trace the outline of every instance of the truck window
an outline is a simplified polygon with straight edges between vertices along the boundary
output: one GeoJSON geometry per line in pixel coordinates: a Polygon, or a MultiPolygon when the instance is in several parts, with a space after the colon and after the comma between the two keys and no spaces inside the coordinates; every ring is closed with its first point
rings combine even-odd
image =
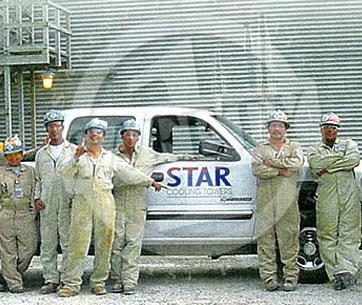
{"type": "MultiPolygon", "coordinates": [[[[155,150],[159,152],[177,153],[187,153],[198,157],[198,160],[205,157],[199,153],[199,145],[202,140],[207,140],[215,144],[230,145],[206,122],[198,118],[187,116],[157,116],[153,118],[151,125],[151,141],[150,146],[155,150]]],[[[213,160],[217,160],[217,156],[208,156],[208,159],[213,160]]]]}
{"type": "Polygon", "coordinates": [[[227,129],[232,133],[235,137],[244,147],[246,149],[247,149],[251,154],[257,145],[257,142],[248,134],[240,128],[235,124],[224,117],[216,114],[215,119],[217,120],[227,129]]]}
{"type": "Polygon", "coordinates": [[[84,128],[87,123],[92,119],[96,117],[100,119],[108,122],[108,126],[106,134],[104,139],[103,146],[106,150],[111,150],[117,147],[121,141],[121,139],[119,135],[119,131],[123,122],[130,119],[135,119],[134,117],[128,116],[86,116],[84,117],[80,117],[73,120],[70,125],[66,138],[68,141],[77,145],[81,142],[84,136],[84,128]]]}

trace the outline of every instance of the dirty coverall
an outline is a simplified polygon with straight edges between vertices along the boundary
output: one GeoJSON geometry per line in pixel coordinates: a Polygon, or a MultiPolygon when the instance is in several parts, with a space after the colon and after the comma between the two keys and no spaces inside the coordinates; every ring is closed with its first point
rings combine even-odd
{"type": "Polygon", "coordinates": [[[257,236],[259,271],[262,282],[277,281],[276,246],[276,242],[278,242],[281,260],[284,265],[283,271],[285,279],[296,284],[298,279],[299,269],[296,264],[299,247],[299,233],[300,219],[298,205],[298,192],[297,183],[299,170],[303,163],[303,153],[300,144],[286,139],[285,143],[279,152],[275,150],[271,143],[267,142],[258,146],[255,150],[252,165],[253,173],[258,179],[256,220],[257,218],[257,236]],[[288,169],[296,173],[290,177],[279,175],[278,168],[288,169]],[[267,166],[263,164],[263,160],[267,160],[271,161],[272,166],[267,166]]]}
{"type": "Polygon", "coordinates": [[[0,166],[7,166],[7,164],[8,164],[6,159],[4,155],[1,153],[0,154],[0,166]]]}
{"type": "Polygon", "coordinates": [[[14,290],[23,287],[22,274],[26,271],[37,248],[38,242],[38,236],[36,228],[35,216],[36,214],[33,203],[34,177],[34,169],[25,165],[21,165],[19,174],[14,173],[10,167],[0,167],[0,180],[1,184],[0,193],[0,254],[2,274],[10,290],[14,290]]]}
{"type": "Polygon", "coordinates": [[[64,280],[64,285],[76,291],[78,291],[82,282],[81,278],[83,273],[82,267],[83,259],[88,252],[93,229],[94,235],[95,261],[93,274],[90,279],[92,288],[99,286],[104,286],[104,282],[108,277],[111,252],[114,235],[115,209],[114,199],[112,193],[113,186],[112,178],[116,175],[118,176],[116,180],[126,184],[141,184],[147,187],[152,186],[153,180],[145,175],[141,172],[133,168],[116,156],[111,152],[102,149],[100,156],[96,159],[92,158],[90,154],[85,152],[76,163],[74,156],[65,163],[62,168],[62,174],[68,177],[74,177],[75,189],[76,194],[73,201],[69,245],[69,258],[67,266],[66,278],[64,280]]]}
{"type": "Polygon", "coordinates": [[[67,263],[68,255],[68,242],[70,219],[70,201],[74,195],[73,184],[71,179],[66,179],[59,174],[59,167],[66,159],[74,156],[76,146],[65,140],[64,146],[57,162],[49,151],[49,145],[46,145],[40,149],[36,155],[35,162],[35,171],[36,181],[34,199],[40,198],[47,207],[40,211],[41,249],[41,261],[43,269],[43,277],[46,284],[50,283],[59,284],[61,275],[62,278],[67,263]],[[57,261],[58,253],[57,249],[59,242],[63,253],[61,265],[58,272],[58,265],[57,261]]]}
{"type": "Polygon", "coordinates": [[[358,165],[360,159],[357,144],[352,140],[340,140],[337,138],[332,148],[322,142],[311,147],[308,157],[308,161],[310,166],[312,175],[316,178],[318,183],[316,208],[317,226],[317,236],[319,244],[321,256],[329,279],[332,280],[335,274],[348,272],[354,275],[356,274],[360,256],[358,250],[360,239],[360,205],[356,183],[353,169],[358,165]],[[326,173],[320,176],[316,175],[318,170],[327,169],[326,173]]]}
{"type": "MultiPolygon", "coordinates": [[[[112,250],[111,265],[111,277],[116,281],[133,286],[137,285],[139,274],[139,268],[138,263],[141,252],[142,241],[146,218],[147,199],[146,196],[147,187],[140,185],[127,186],[123,185],[118,181],[115,181],[114,195],[116,206],[115,237],[112,250]]],[[[117,148],[113,152],[126,162],[146,174],[149,175],[155,165],[183,160],[192,160],[192,156],[184,154],[179,155],[166,153],[159,153],[149,148],[141,146],[136,146],[133,153],[131,160],[117,148]]]]}

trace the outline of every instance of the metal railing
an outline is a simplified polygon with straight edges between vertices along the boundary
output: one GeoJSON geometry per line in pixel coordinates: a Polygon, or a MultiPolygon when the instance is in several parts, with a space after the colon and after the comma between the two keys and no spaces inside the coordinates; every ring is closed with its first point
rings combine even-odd
{"type": "Polygon", "coordinates": [[[71,69],[71,46],[70,11],[48,0],[24,0],[20,1],[12,0],[2,0],[0,3],[0,25],[2,38],[1,49],[0,65],[51,65],[58,68],[65,64],[65,68],[71,69]]]}

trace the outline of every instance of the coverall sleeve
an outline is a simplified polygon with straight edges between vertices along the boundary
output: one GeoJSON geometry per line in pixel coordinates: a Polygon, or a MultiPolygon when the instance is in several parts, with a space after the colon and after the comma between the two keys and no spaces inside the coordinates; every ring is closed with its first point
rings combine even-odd
{"type": "Polygon", "coordinates": [[[168,163],[172,162],[181,161],[193,160],[194,159],[193,156],[186,154],[178,154],[164,153],[160,153],[150,149],[149,151],[151,155],[150,162],[151,160],[150,165],[154,166],[160,164],[168,163]]]}
{"type": "Polygon", "coordinates": [[[347,142],[347,146],[345,154],[342,158],[331,164],[326,167],[327,172],[331,173],[342,170],[349,170],[354,168],[354,167],[358,166],[360,159],[357,143],[351,140],[347,142]]]}
{"type": "MultiPolygon", "coordinates": [[[[64,180],[64,184],[65,190],[67,194],[68,199],[73,199],[75,195],[75,186],[74,177],[72,178],[65,178],[64,180]]],[[[70,159],[72,154],[74,155],[76,151],[77,146],[76,146],[73,144],[71,144],[71,148],[69,152],[68,150],[67,156],[68,154],[70,159]]]]}
{"type": "Polygon", "coordinates": [[[63,176],[67,178],[71,178],[75,176],[76,175],[78,170],[77,165],[77,163],[74,157],[75,156],[71,156],[64,160],[64,161],[59,167],[59,173],[63,176]]]}
{"type": "MultiPolygon", "coordinates": [[[[36,184],[35,175],[35,169],[31,168],[30,167],[31,173],[31,194],[30,207],[30,211],[35,212],[35,182],[36,184]]],[[[38,198],[40,198],[39,196],[38,198]]]]}
{"type": "Polygon", "coordinates": [[[154,166],[160,164],[166,163],[175,162],[182,159],[179,156],[179,155],[167,153],[160,153],[150,149],[149,152],[151,154],[150,159],[150,165],[154,166]]]}
{"type": "Polygon", "coordinates": [[[12,196],[12,192],[10,191],[11,187],[12,186],[7,185],[3,168],[1,168],[0,171],[0,207],[1,205],[1,199],[5,198],[9,198],[12,196]]]}
{"type": "Polygon", "coordinates": [[[152,185],[154,181],[154,180],[146,175],[136,168],[133,167],[129,165],[125,162],[120,159],[117,163],[117,168],[115,174],[118,178],[117,181],[120,181],[123,186],[123,184],[128,185],[142,185],[148,187],[152,185]]]}
{"type": "Polygon", "coordinates": [[[34,174],[35,178],[34,193],[34,200],[36,199],[40,199],[41,195],[41,179],[39,165],[39,155],[37,152],[35,159],[35,165],[34,174]]]}
{"type": "Polygon", "coordinates": [[[304,162],[303,153],[301,146],[299,143],[294,142],[290,144],[291,152],[284,156],[283,157],[270,160],[271,164],[272,167],[281,168],[290,170],[294,172],[296,172],[300,169],[304,162]]]}
{"type": "Polygon", "coordinates": [[[25,151],[22,159],[22,162],[29,161],[35,160],[34,159],[35,157],[40,148],[36,148],[29,150],[25,151]]]}
{"type": "Polygon", "coordinates": [[[275,177],[279,175],[279,173],[278,169],[273,167],[267,166],[263,164],[264,157],[262,156],[264,155],[263,150],[264,152],[263,146],[258,146],[255,150],[253,154],[252,167],[253,175],[261,179],[267,179],[275,177]]]}
{"type": "Polygon", "coordinates": [[[178,160],[185,161],[189,161],[194,160],[194,156],[187,154],[179,154],[178,156],[178,160]]]}
{"type": "Polygon", "coordinates": [[[310,149],[308,155],[308,161],[311,171],[311,173],[314,178],[318,177],[317,172],[321,170],[326,168],[343,157],[341,153],[339,151],[338,153],[334,152],[329,154],[324,154],[322,153],[317,145],[313,145],[310,149]]]}

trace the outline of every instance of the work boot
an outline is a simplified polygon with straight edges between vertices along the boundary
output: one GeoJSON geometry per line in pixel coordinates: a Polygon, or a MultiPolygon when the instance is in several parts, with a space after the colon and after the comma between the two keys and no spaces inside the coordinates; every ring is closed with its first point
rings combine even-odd
{"type": "Polygon", "coordinates": [[[111,293],[122,293],[123,291],[123,287],[122,282],[117,281],[113,286],[111,291],[113,292],[111,293]]]}
{"type": "Polygon", "coordinates": [[[341,274],[336,274],[334,275],[333,288],[336,290],[342,290],[346,288],[346,287],[342,279],[342,278],[341,274]]]}
{"type": "Polygon", "coordinates": [[[123,288],[123,293],[126,295],[132,295],[136,293],[136,285],[126,284],[125,284],[123,288]]]}
{"type": "Polygon", "coordinates": [[[297,288],[297,284],[295,280],[290,279],[286,279],[283,286],[283,291],[295,291],[297,288]]]}
{"type": "Polygon", "coordinates": [[[40,290],[41,294],[46,294],[55,293],[57,290],[58,284],[53,283],[49,282],[42,286],[40,290]]]}
{"type": "Polygon", "coordinates": [[[280,287],[279,283],[275,279],[271,278],[269,279],[264,282],[264,285],[267,291],[274,291],[279,289],[280,287]]]}
{"type": "Polygon", "coordinates": [[[102,295],[107,294],[107,292],[105,288],[106,287],[100,286],[96,286],[92,288],[91,291],[93,294],[98,295],[102,295]]]}
{"type": "Polygon", "coordinates": [[[350,287],[356,284],[357,281],[356,280],[352,275],[352,274],[348,272],[349,273],[345,273],[341,275],[341,278],[343,283],[345,287],[346,288],[350,287]]]}
{"type": "Polygon", "coordinates": [[[60,289],[59,288],[58,296],[61,297],[69,297],[74,296],[78,294],[78,291],[75,290],[70,288],[70,287],[65,286],[60,289]]]}
{"type": "Polygon", "coordinates": [[[27,290],[22,286],[18,286],[14,287],[8,290],[10,291],[10,292],[15,294],[22,293],[23,293],[27,290]]]}

